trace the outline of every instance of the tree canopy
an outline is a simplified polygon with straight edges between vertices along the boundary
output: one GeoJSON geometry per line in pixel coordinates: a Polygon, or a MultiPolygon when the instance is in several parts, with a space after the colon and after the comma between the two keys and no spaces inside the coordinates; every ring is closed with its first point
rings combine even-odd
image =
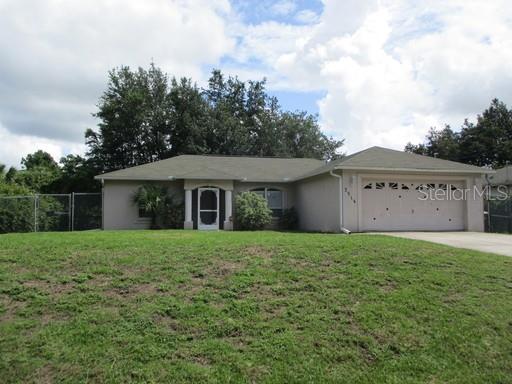
{"type": "Polygon", "coordinates": [[[206,89],[201,89],[190,79],[170,78],[152,63],[148,70],[140,68],[134,72],[127,66],[110,71],[107,89],[100,99],[96,116],[100,120],[97,131],[90,129],[86,131],[87,156],[92,159],[106,171],[138,165],[182,154],[209,154],[299,157],[309,157],[330,160],[338,155],[343,142],[326,136],[320,130],[316,116],[299,111],[293,112],[283,111],[276,98],[268,95],[265,90],[266,80],[244,82],[235,77],[226,77],[218,70],[213,70],[206,89]]]}
{"type": "Polygon", "coordinates": [[[410,143],[405,147],[406,151],[481,166],[489,166],[495,168],[503,167],[512,161],[512,110],[509,110],[505,104],[497,99],[494,99],[486,110],[477,117],[476,124],[470,122],[466,119],[459,132],[455,132],[448,126],[441,130],[431,128],[424,143],[416,145],[410,143]]]}
{"type": "Polygon", "coordinates": [[[38,150],[32,154],[28,154],[27,157],[21,159],[22,166],[27,170],[31,170],[39,167],[56,170],[58,167],[57,163],[50,154],[42,150],[38,150]]]}
{"type": "Polygon", "coordinates": [[[36,193],[59,193],[82,192],[97,192],[100,188],[99,182],[94,180],[94,176],[99,172],[97,166],[93,163],[92,159],[88,159],[78,155],[70,155],[61,158],[58,164],[50,154],[41,150],[39,150],[31,154],[21,160],[23,167],[20,171],[11,166],[5,173],[5,166],[0,163],[0,187],[1,193],[7,194],[6,190],[17,191],[23,191],[27,194],[36,193]]]}
{"type": "Polygon", "coordinates": [[[85,135],[87,149],[86,156],[70,154],[56,162],[48,152],[38,150],[21,159],[22,169],[18,170],[12,167],[6,172],[5,167],[0,165],[0,181],[4,189],[18,186],[28,193],[43,193],[96,192],[101,187],[93,177],[100,173],[147,163],[183,154],[208,154],[301,157],[309,157],[328,160],[339,156],[344,140],[335,140],[321,132],[316,116],[302,111],[283,111],[277,99],[267,94],[265,80],[243,82],[236,77],[224,76],[220,70],[213,70],[206,89],[200,89],[191,79],[170,77],[152,63],[147,70],[139,67],[136,71],[124,66],[110,71],[106,88],[99,100],[98,110],[95,114],[99,121],[97,130],[87,129],[85,135]]]}

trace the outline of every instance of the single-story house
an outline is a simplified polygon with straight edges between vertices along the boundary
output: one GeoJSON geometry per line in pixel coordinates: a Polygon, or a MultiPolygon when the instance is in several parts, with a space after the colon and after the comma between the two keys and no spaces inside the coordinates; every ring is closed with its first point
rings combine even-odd
{"type": "Polygon", "coordinates": [[[149,182],[163,184],[183,199],[185,208],[184,229],[218,229],[231,230],[236,222],[234,196],[245,191],[254,191],[264,197],[277,220],[284,209],[294,207],[298,214],[300,230],[329,232],[400,231],[464,231],[484,231],[483,200],[478,194],[461,192],[482,188],[484,174],[492,171],[465,164],[378,147],[373,147],[331,162],[305,158],[286,158],[184,155],[99,175],[103,185],[103,229],[125,229],[148,228],[149,221],[132,202],[132,196],[141,184],[149,182]],[[446,198],[426,198],[432,191],[445,193],[446,198]]]}

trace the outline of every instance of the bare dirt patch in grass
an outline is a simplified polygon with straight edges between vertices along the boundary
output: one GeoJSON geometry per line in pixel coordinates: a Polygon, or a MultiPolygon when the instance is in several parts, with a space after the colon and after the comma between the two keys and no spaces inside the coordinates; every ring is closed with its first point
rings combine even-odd
{"type": "Polygon", "coordinates": [[[191,276],[189,282],[179,285],[178,290],[185,290],[190,293],[193,294],[197,293],[207,286],[218,285],[219,282],[224,282],[232,275],[242,270],[247,266],[245,262],[220,259],[213,259],[209,265],[194,271],[191,276]]]}
{"type": "Polygon", "coordinates": [[[19,301],[13,300],[0,296],[0,304],[3,309],[0,313],[0,322],[5,322],[14,320],[17,317],[16,314],[19,311],[25,309],[26,305],[26,301],[19,301]]]}
{"type": "Polygon", "coordinates": [[[250,245],[252,246],[248,246],[243,249],[243,254],[244,254],[251,257],[259,257],[265,260],[271,260],[275,253],[275,251],[274,250],[270,248],[257,245],[250,245]]]}
{"type": "Polygon", "coordinates": [[[120,299],[127,298],[133,298],[139,296],[151,296],[163,294],[163,293],[156,285],[147,283],[143,283],[141,284],[134,284],[129,286],[123,287],[109,287],[103,290],[103,295],[110,298],[120,299]]]}
{"type": "Polygon", "coordinates": [[[24,287],[31,288],[35,289],[42,292],[53,296],[58,295],[62,295],[71,292],[74,288],[74,284],[70,283],[51,282],[44,280],[27,280],[22,283],[24,287]]]}
{"type": "Polygon", "coordinates": [[[384,293],[389,293],[394,291],[398,288],[398,284],[395,281],[391,280],[387,280],[379,284],[379,290],[384,293]]]}
{"type": "Polygon", "coordinates": [[[241,270],[245,267],[245,264],[240,262],[235,262],[227,260],[218,260],[210,267],[206,269],[205,273],[205,277],[224,278],[233,274],[241,270]]]}
{"type": "Polygon", "coordinates": [[[34,372],[33,376],[34,382],[36,382],[42,384],[46,384],[53,383],[55,382],[54,377],[55,377],[53,368],[49,365],[45,365],[45,366],[39,368],[34,372]]]}

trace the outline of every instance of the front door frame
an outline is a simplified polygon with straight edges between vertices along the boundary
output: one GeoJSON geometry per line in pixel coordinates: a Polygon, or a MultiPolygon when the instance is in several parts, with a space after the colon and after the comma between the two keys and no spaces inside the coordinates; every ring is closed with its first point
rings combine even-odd
{"type": "Polygon", "coordinates": [[[219,230],[219,224],[220,208],[219,201],[220,193],[220,189],[215,187],[203,187],[199,188],[197,194],[198,198],[197,203],[197,226],[198,230],[219,230]],[[201,193],[204,191],[211,191],[215,192],[216,196],[216,210],[201,209],[201,193]],[[201,222],[200,213],[203,212],[216,212],[216,219],[215,223],[211,224],[202,224],[201,222]]]}

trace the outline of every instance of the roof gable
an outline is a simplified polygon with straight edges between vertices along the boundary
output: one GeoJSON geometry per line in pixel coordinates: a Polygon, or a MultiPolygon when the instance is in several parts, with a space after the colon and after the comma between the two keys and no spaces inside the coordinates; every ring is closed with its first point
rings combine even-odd
{"type": "Polygon", "coordinates": [[[494,171],[472,165],[436,158],[375,146],[331,162],[311,172],[303,174],[299,179],[309,177],[328,172],[336,169],[386,171],[421,172],[440,172],[463,173],[471,173],[476,174],[489,173],[494,171]]]}
{"type": "Polygon", "coordinates": [[[497,169],[495,174],[489,177],[490,183],[493,185],[511,185],[512,183],[512,164],[511,166],[507,166],[500,169],[497,169]]]}
{"type": "Polygon", "coordinates": [[[399,168],[415,170],[436,170],[459,171],[465,171],[482,172],[483,169],[472,165],[426,156],[395,150],[375,146],[352,155],[342,160],[340,164],[343,168],[353,167],[384,168],[390,168],[394,169],[399,168]]]}

